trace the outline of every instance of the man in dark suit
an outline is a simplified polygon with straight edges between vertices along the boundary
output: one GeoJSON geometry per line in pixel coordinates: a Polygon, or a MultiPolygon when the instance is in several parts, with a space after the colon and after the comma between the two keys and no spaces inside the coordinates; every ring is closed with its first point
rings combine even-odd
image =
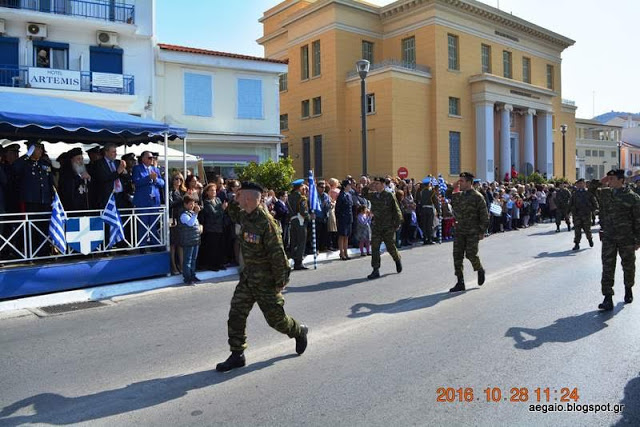
{"type": "MultiPolygon", "coordinates": [[[[135,191],[133,202],[135,208],[142,208],[159,207],[161,202],[161,196],[160,191],[164,188],[165,182],[158,173],[157,169],[152,166],[153,157],[152,153],[148,151],[144,151],[140,157],[141,164],[134,166],[132,176],[135,187],[135,191]]],[[[156,245],[160,244],[160,238],[158,232],[158,226],[161,222],[158,218],[157,210],[145,209],[139,213],[154,213],[151,215],[140,215],[139,219],[142,224],[138,223],[138,246],[156,245]]]]}
{"type": "Polygon", "coordinates": [[[120,209],[122,206],[118,202],[118,196],[123,190],[121,178],[124,173],[126,165],[124,161],[117,159],[116,144],[109,143],[104,146],[104,158],[96,160],[89,174],[93,173],[92,178],[93,186],[92,191],[95,192],[94,203],[93,209],[104,209],[112,192],[116,192],[116,203],[120,209]]]}

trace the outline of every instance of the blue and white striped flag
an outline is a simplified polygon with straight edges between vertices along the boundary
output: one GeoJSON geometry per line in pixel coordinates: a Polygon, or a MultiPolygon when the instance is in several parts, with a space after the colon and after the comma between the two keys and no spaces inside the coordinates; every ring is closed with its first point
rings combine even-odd
{"type": "Polygon", "coordinates": [[[309,203],[309,207],[310,211],[321,211],[321,207],[317,190],[312,170],[309,170],[309,175],[308,179],[309,187],[309,196],[310,198],[309,203]]]}
{"type": "Polygon", "coordinates": [[[49,236],[54,245],[62,254],[66,253],[67,245],[65,231],[65,222],[67,221],[67,217],[57,192],[54,192],[54,198],[52,204],[52,212],[49,227],[49,236]]]}
{"type": "Polygon", "coordinates": [[[110,234],[108,243],[106,249],[110,248],[117,243],[124,240],[124,233],[121,218],[117,209],[115,199],[115,193],[112,193],[102,213],[101,211],[101,217],[105,223],[109,224],[110,234]]]}

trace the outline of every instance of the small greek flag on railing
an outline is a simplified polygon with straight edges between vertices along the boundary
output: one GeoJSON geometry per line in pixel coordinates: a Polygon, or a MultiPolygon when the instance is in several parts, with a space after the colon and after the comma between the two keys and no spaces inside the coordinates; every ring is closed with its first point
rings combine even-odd
{"type": "Polygon", "coordinates": [[[310,196],[309,204],[309,208],[311,212],[320,211],[321,207],[317,190],[312,170],[309,170],[309,175],[308,179],[309,187],[309,198],[310,196]]]}
{"type": "Polygon", "coordinates": [[[52,204],[52,211],[49,229],[49,236],[54,245],[62,254],[66,253],[67,245],[65,231],[65,222],[67,221],[67,217],[57,192],[55,192],[52,204]]]}
{"type": "Polygon", "coordinates": [[[101,217],[105,223],[109,224],[110,232],[108,244],[106,248],[107,250],[117,243],[124,239],[124,233],[121,218],[117,209],[115,199],[115,193],[112,193],[103,212],[101,213],[101,217]]]}

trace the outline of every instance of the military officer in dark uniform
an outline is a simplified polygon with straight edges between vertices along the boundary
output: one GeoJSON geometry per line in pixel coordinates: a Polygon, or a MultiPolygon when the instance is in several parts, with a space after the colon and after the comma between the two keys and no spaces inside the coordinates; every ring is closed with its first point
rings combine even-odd
{"type": "Polygon", "coordinates": [[[91,177],[88,173],[84,164],[84,160],[82,150],[77,147],[67,152],[68,161],[61,175],[60,186],[60,194],[65,196],[63,198],[63,203],[66,210],[75,211],[86,210],[90,209],[89,197],[91,177]]]}
{"type": "Polygon", "coordinates": [[[433,186],[429,176],[422,181],[422,187],[418,198],[419,204],[421,207],[421,212],[423,236],[423,244],[428,245],[433,244],[433,230],[434,216],[437,211],[439,211],[439,205],[436,191],[433,186]]]}
{"type": "MultiPolygon", "coordinates": [[[[18,185],[18,194],[19,206],[22,212],[33,213],[50,213],[54,190],[52,170],[51,164],[44,156],[44,145],[39,141],[31,140],[27,142],[28,149],[27,154],[16,160],[12,166],[15,181],[18,185]]],[[[32,232],[32,256],[48,254],[48,247],[37,251],[45,236],[48,235],[49,214],[31,215],[29,219],[47,219],[35,223],[42,233],[32,232]]]]}
{"type": "Polygon", "coordinates": [[[306,197],[301,194],[301,187],[304,183],[303,178],[292,182],[293,189],[288,198],[288,202],[290,219],[290,235],[291,255],[294,260],[294,270],[305,270],[308,268],[303,265],[303,260],[305,251],[307,236],[307,229],[306,224],[310,218],[308,201],[306,197]]]}
{"type": "Polygon", "coordinates": [[[117,205],[124,208],[133,208],[133,203],[134,187],[132,177],[133,168],[136,163],[135,154],[131,153],[127,153],[120,158],[126,163],[124,172],[120,177],[123,190],[122,192],[117,194],[117,205]]]}

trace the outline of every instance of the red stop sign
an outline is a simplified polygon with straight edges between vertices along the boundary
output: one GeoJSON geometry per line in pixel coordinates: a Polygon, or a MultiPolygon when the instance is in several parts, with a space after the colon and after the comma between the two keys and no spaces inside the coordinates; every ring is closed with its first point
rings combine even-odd
{"type": "Polygon", "coordinates": [[[400,167],[397,172],[397,174],[399,178],[404,179],[408,178],[409,172],[408,174],[408,169],[405,167],[400,167]]]}

